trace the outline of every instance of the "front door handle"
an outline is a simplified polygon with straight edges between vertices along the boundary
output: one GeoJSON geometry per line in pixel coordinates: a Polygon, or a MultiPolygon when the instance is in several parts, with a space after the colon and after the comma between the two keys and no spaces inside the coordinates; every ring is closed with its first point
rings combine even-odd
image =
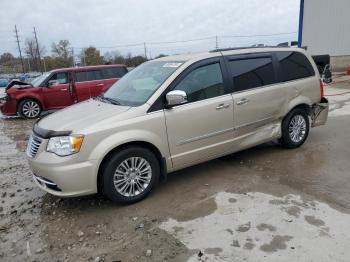
{"type": "Polygon", "coordinates": [[[61,91],[67,91],[68,89],[69,88],[65,88],[61,89],[61,91]]]}
{"type": "Polygon", "coordinates": [[[96,85],[99,87],[104,86],[104,84],[102,83],[96,85]]]}
{"type": "Polygon", "coordinates": [[[216,108],[216,110],[219,110],[227,108],[231,105],[228,104],[219,104],[216,108]]]}
{"type": "Polygon", "coordinates": [[[249,101],[249,99],[245,98],[240,99],[242,100],[237,101],[237,103],[235,104],[239,105],[243,105],[248,103],[249,101]]]}

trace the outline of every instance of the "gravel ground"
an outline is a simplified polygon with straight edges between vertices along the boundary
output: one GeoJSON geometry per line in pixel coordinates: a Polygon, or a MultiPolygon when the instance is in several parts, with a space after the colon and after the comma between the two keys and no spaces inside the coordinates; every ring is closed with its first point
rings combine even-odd
{"type": "Polygon", "coordinates": [[[46,194],[34,185],[25,156],[25,148],[33,122],[15,118],[0,118],[0,261],[213,261],[349,261],[350,229],[350,163],[349,159],[350,143],[350,83],[345,81],[327,86],[326,92],[331,102],[331,110],[328,125],[312,129],[308,140],[302,147],[294,150],[286,150],[273,142],[180,171],[169,175],[168,181],[159,185],[145,201],[129,206],[118,206],[96,196],[68,199],[62,199],[46,194]]]}

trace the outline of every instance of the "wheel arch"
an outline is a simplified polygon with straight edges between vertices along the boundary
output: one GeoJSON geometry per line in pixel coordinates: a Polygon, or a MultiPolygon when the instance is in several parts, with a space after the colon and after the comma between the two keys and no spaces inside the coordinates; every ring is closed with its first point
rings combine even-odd
{"type": "Polygon", "coordinates": [[[148,149],[149,150],[155,155],[159,163],[161,172],[160,177],[161,179],[165,180],[167,171],[166,162],[159,149],[153,144],[149,142],[143,141],[139,140],[141,141],[136,141],[128,142],[121,144],[110,150],[103,158],[99,165],[97,173],[97,191],[101,193],[102,179],[102,175],[105,165],[110,158],[116,153],[124,149],[125,148],[133,146],[137,146],[148,149]]]}
{"type": "Polygon", "coordinates": [[[300,96],[296,97],[289,102],[285,113],[283,118],[285,118],[290,112],[296,108],[300,108],[306,111],[308,115],[311,115],[311,105],[313,104],[310,98],[303,96],[300,96]]]}
{"type": "Polygon", "coordinates": [[[42,111],[44,109],[43,106],[42,102],[37,97],[29,96],[25,96],[21,97],[19,100],[18,98],[17,107],[17,112],[19,112],[19,106],[22,101],[27,100],[32,100],[36,101],[39,105],[42,111]]]}
{"type": "Polygon", "coordinates": [[[299,108],[305,110],[309,116],[310,114],[311,116],[311,106],[309,104],[305,103],[300,103],[302,104],[298,104],[294,106],[294,107],[289,110],[288,114],[295,109],[299,108]]]}

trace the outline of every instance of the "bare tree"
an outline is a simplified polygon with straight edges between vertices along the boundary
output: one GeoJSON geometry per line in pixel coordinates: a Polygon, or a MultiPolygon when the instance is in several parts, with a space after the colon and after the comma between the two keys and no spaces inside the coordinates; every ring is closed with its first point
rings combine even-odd
{"type": "MultiPolygon", "coordinates": [[[[34,38],[27,38],[25,41],[25,47],[24,51],[27,56],[29,60],[30,65],[32,70],[36,71],[40,71],[40,65],[39,61],[38,52],[35,40],[34,38]]],[[[39,44],[38,43],[40,55],[41,54],[42,56],[45,52],[45,48],[39,44]]]]}

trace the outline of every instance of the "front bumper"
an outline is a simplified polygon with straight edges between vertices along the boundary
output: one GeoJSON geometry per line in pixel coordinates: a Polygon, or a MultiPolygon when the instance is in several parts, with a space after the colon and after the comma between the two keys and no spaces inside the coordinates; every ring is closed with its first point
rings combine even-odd
{"type": "Polygon", "coordinates": [[[96,162],[92,161],[76,162],[72,161],[74,156],[60,157],[46,151],[42,151],[34,158],[28,158],[29,164],[34,175],[33,178],[38,187],[51,194],[62,197],[71,197],[87,195],[97,193],[97,174],[95,171],[96,162]]]}
{"type": "Polygon", "coordinates": [[[17,104],[15,100],[6,100],[3,98],[1,99],[0,100],[0,110],[3,115],[10,116],[17,115],[17,104]]]}

